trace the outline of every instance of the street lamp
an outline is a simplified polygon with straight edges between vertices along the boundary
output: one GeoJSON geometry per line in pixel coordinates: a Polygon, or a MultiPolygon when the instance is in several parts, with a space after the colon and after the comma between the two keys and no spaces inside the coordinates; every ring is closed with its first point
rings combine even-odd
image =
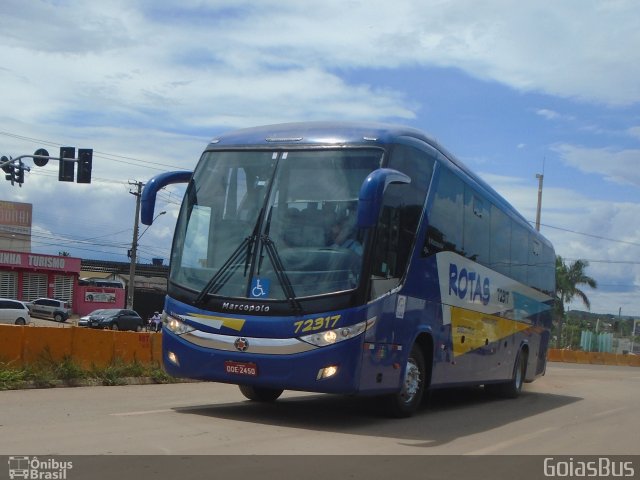
{"type": "MultiPolygon", "coordinates": [[[[129,281],[127,299],[127,309],[133,309],[134,303],[135,280],[135,276],[137,256],[137,249],[139,240],[146,232],[151,225],[151,224],[139,235],[138,234],[140,207],[140,197],[138,193],[138,200],[136,204],[136,214],[134,224],[134,230],[130,257],[131,259],[129,277],[129,281]]],[[[162,211],[154,217],[151,223],[156,220],[158,217],[167,213],[166,211],[162,211]]]]}

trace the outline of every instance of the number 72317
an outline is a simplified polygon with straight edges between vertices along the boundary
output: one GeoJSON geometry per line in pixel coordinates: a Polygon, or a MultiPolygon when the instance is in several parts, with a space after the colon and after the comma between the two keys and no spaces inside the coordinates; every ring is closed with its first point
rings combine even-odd
{"type": "Polygon", "coordinates": [[[314,319],[310,319],[302,320],[298,321],[293,324],[295,328],[294,333],[301,333],[310,332],[327,329],[335,327],[342,315],[335,315],[333,316],[319,317],[314,319]]]}

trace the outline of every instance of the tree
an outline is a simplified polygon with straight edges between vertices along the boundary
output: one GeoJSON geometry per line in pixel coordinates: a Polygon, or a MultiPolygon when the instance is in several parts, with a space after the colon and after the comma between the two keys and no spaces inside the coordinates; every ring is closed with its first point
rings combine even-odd
{"type": "Polygon", "coordinates": [[[587,285],[593,289],[597,288],[597,282],[585,273],[586,268],[590,265],[588,261],[579,259],[568,265],[566,263],[562,257],[558,255],[556,258],[556,289],[555,308],[558,319],[558,336],[560,339],[562,332],[562,326],[565,314],[565,305],[577,297],[581,300],[586,307],[590,310],[590,302],[585,292],[578,287],[582,285],[587,285]]]}
{"type": "Polygon", "coordinates": [[[58,253],[59,256],[68,257],[70,256],[70,253],[66,251],[62,251],[58,253]]]}

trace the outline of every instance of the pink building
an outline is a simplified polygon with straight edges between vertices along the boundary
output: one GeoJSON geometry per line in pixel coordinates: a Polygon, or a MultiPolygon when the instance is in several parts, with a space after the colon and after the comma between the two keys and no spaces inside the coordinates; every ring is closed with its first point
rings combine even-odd
{"type": "Polygon", "coordinates": [[[46,255],[15,251],[0,250],[0,297],[29,301],[42,297],[59,299],[67,301],[71,306],[73,313],[83,315],[99,308],[124,308],[125,300],[125,292],[124,288],[81,285],[78,282],[81,269],[81,259],[73,257],[46,255]]]}

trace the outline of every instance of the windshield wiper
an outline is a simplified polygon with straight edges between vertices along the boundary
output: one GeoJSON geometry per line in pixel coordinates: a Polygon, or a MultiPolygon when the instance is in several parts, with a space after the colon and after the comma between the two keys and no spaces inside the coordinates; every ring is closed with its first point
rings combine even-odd
{"type": "Polygon", "coordinates": [[[208,294],[213,294],[217,293],[238,269],[242,263],[241,258],[243,254],[243,249],[246,257],[245,264],[245,272],[252,245],[255,241],[255,237],[251,236],[245,238],[217,272],[199,293],[195,300],[196,305],[202,304],[208,294]]]}
{"type": "Polygon", "coordinates": [[[264,232],[260,237],[261,243],[259,258],[257,261],[257,270],[258,276],[262,267],[263,249],[267,249],[267,254],[273,267],[277,278],[282,288],[287,300],[291,303],[293,309],[296,314],[302,314],[302,307],[296,296],[291,282],[287,274],[284,266],[273,241],[270,236],[271,223],[273,210],[272,206],[267,217],[264,232]]]}
{"type": "Polygon", "coordinates": [[[242,264],[242,257],[244,249],[244,275],[246,276],[251,256],[252,249],[258,236],[258,232],[261,215],[259,215],[253,230],[252,234],[244,239],[233,252],[217,272],[207,283],[197,296],[194,303],[198,305],[202,304],[209,294],[215,294],[222,288],[238,269],[242,264]]]}
{"type": "Polygon", "coordinates": [[[281,285],[287,299],[291,304],[293,309],[296,314],[301,314],[303,310],[301,305],[295,294],[292,284],[286,273],[285,269],[274,243],[267,233],[261,236],[261,242],[265,247],[270,260],[274,268],[277,279],[281,285]]]}

